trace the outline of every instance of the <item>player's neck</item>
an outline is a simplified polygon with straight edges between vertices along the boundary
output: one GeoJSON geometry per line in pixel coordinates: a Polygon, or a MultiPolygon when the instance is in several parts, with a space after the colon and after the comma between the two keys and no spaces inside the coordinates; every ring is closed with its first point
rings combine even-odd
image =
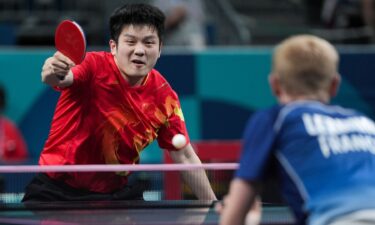
{"type": "Polygon", "coordinates": [[[330,102],[330,98],[329,96],[325,94],[319,95],[296,95],[282,94],[284,95],[280,95],[278,98],[279,103],[283,104],[287,104],[296,101],[318,101],[324,103],[328,103],[330,102]]]}
{"type": "Polygon", "coordinates": [[[132,77],[125,75],[127,74],[122,74],[123,78],[127,81],[130,86],[134,87],[143,85],[144,83],[143,81],[145,80],[146,76],[132,77]]]}

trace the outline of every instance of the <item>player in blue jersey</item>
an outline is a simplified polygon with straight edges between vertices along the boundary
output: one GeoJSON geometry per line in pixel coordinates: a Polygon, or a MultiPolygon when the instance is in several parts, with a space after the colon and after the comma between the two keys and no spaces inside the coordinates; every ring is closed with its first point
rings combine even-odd
{"type": "Polygon", "coordinates": [[[270,85],[279,103],[275,106],[255,113],[249,121],[244,133],[243,150],[240,165],[230,186],[230,190],[221,213],[220,225],[228,225],[243,224],[246,214],[259,193],[260,185],[266,177],[276,174],[280,183],[281,190],[283,197],[294,213],[297,224],[323,225],[364,224],[375,224],[375,125],[373,121],[357,111],[328,104],[330,100],[335,94],[341,81],[337,70],[339,58],[338,54],[334,47],[323,39],[310,35],[299,35],[288,38],[276,47],[273,57],[272,73],[269,78],[270,85]]]}

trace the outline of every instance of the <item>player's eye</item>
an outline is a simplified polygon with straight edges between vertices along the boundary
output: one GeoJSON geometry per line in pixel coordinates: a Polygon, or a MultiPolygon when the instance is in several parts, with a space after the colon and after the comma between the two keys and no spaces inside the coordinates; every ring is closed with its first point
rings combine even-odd
{"type": "Polygon", "coordinates": [[[127,42],[125,43],[132,45],[133,45],[137,42],[134,40],[129,39],[124,41],[127,42]]]}
{"type": "Polygon", "coordinates": [[[155,41],[151,40],[146,40],[144,43],[148,46],[150,47],[154,45],[155,43],[155,41]]]}

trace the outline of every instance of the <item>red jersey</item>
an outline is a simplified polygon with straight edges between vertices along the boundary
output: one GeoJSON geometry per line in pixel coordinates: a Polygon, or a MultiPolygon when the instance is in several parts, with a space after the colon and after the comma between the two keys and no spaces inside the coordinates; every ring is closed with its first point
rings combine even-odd
{"type": "Polygon", "coordinates": [[[27,146],[21,133],[12,121],[7,118],[3,116],[0,116],[0,162],[10,162],[26,160],[28,156],[27,146]]]}
{"type": "MultiPolygon", "coordinates": [[[[140,152],[147,146],[156,139],[161,149],[176,150],[171,143],[173,135],[179,133],[184,134],[189,140],[178,97],[164,77],[156,70],[151,70],[141,86],[132,87],[121,75],[112,55],[106,52],[89,52],[83,63],[72,68],[74,82],[70,87],[62,89],[54,114],[49,135],[38,162],[42,165],[112,164],[134,164],[139,163],[140,152]]],[[[49,173],[50,177],[61,180],[73,187],[97,192],[106,193],[112,192],[122,188],[127,182],[128,171],[121,172],[90,172],[81,173],[77,172],[67,173],[49,173]]]]}

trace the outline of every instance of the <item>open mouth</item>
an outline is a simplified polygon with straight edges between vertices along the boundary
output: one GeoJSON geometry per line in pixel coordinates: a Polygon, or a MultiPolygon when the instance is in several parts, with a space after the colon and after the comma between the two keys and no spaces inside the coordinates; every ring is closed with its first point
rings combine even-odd
{"type": "Polygon", "coordinates": [[[139,60],[132,60],[132,63],[139,65],[145,65],[145,63],[143,61],[139,60]]]}

